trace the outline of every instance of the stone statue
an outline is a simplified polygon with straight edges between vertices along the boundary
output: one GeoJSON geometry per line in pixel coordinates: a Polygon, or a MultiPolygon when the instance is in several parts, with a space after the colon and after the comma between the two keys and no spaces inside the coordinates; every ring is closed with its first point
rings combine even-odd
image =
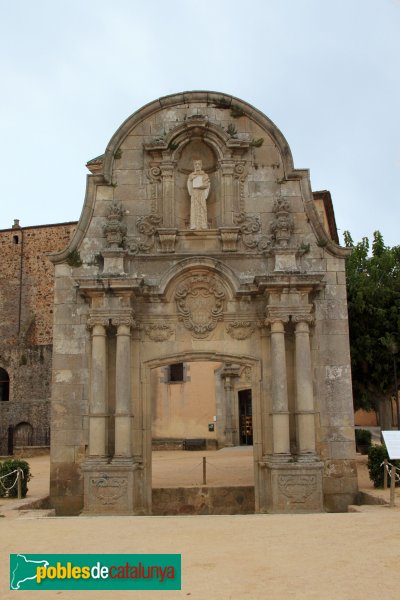
{"type": "Polygon", "coordinates": [[[188,177],[187,186],[191,200],[190,223],[190,229],[208,229],[206,200],[209,194],[210,186],[210,181],[208,176],[202,169],[202,160],[194,160],[194,170],[188,177]]]}

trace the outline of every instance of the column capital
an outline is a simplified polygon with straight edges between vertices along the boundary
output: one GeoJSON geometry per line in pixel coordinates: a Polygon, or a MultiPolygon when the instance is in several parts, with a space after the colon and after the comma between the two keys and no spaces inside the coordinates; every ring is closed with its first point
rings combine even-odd
{"type": "MultiPolygon", "coordinates": [[[[300,324],[308,325],[312,325],[314,322],[314,316],[310,314],[298,314],[292,316],[292,320],[296,325],[296,330],[298,330],[300,324]]],[[[308,331],[308,326],[307,329],[308,331]]]]}
{"type": "Polygon", "coordinates": [[[281,314],[283,315],[273,315],[267,317],[264,321],[264,325],[271,328],[272,331],[272,329],[277,330],[284,329],[284,324],[289,322],[289,316],[287,315],[281,314]]]}
{"type": "Polygon", "coordinates": [[[90,315],[87,321],[86,326],[88,330],[92,330],[96,326],[101,326],[105,328],[109,326],[110,322],[110,319],[106,317],[102,316],[96,316],[92,315],[91,317],[90,315]]]}
{"type": "Polygon", "coordinates": [[[116,316],[112,316],[111,319],[112,325],[113,325],[117,327],[124,326],[129,328],[130,329],[137,327],[137,323],[135,319],[134,319],[132,315],[120,315],[116,316]]]}

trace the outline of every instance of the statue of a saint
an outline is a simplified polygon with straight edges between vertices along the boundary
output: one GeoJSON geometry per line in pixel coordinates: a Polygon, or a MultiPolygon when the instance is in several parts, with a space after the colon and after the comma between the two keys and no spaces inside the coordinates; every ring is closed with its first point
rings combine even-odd
{"type": "Polygon", "coordinates": [[[210,181],[208,176],[202,169],[202,160],[194,160],[194,170],[188,177],[187,186],[191,200],[190,223],[190,229],[208,229],[206,201],[210,190],[210,181]]]}

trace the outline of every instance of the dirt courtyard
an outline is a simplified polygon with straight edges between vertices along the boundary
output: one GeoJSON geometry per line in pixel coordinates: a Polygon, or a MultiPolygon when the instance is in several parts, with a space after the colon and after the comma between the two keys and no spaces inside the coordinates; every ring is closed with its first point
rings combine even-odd
{"type": "MultiPolygon", "coordinates": [[[[183,516],[177,517],[56,517],[39,518],[40,512],[13,510],[26,502],[0,498],[0,543],[2,560],[0,564],[0,598],[34,598],[99,599],[99,593],[93,591],[9,592],[9,553],[182,553],[182,590],[178,592],[103,591],[100,600],[129,599],[189,598],[195,600],[260,600],[311,599],[360,600],[380,598],[397,600],[400,596],[400,499],[398,490],[395,510],[384,506],[365,506],[359,513],[300,515],[183,516]]],[[[245,479],[242,483],[252,483],[251,449],[244,449],[242,454],[226,448],[226,452],[201,453],[154,453],[153,485],[174,484],[172,476],[174,472],[180,485],[195,485],[202,472],[198,465],[205,454],[210,463],[207,476],[213,485],[226,484],[233,473],[233,461],[245,479]]],[[[41,497],[48,489],[48,457],[34,457],[29,460],[34,477],[30,483],[29,498],[41,497]]],[[[365,460],[360,456],[359,483],[363,489],[371,487],[366,474],[365,460]]]]}

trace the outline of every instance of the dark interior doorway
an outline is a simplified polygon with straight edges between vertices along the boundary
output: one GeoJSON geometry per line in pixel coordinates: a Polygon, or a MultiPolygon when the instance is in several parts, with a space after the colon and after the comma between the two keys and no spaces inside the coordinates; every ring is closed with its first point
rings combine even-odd
{"type": "Polygon", "coordinates": [[[251,389],[246,389],[238,392],[239,400],[239,415],[240,437],[240,445],[253,445],[253,434],[252,411],[252,396],[251,389]]]}

